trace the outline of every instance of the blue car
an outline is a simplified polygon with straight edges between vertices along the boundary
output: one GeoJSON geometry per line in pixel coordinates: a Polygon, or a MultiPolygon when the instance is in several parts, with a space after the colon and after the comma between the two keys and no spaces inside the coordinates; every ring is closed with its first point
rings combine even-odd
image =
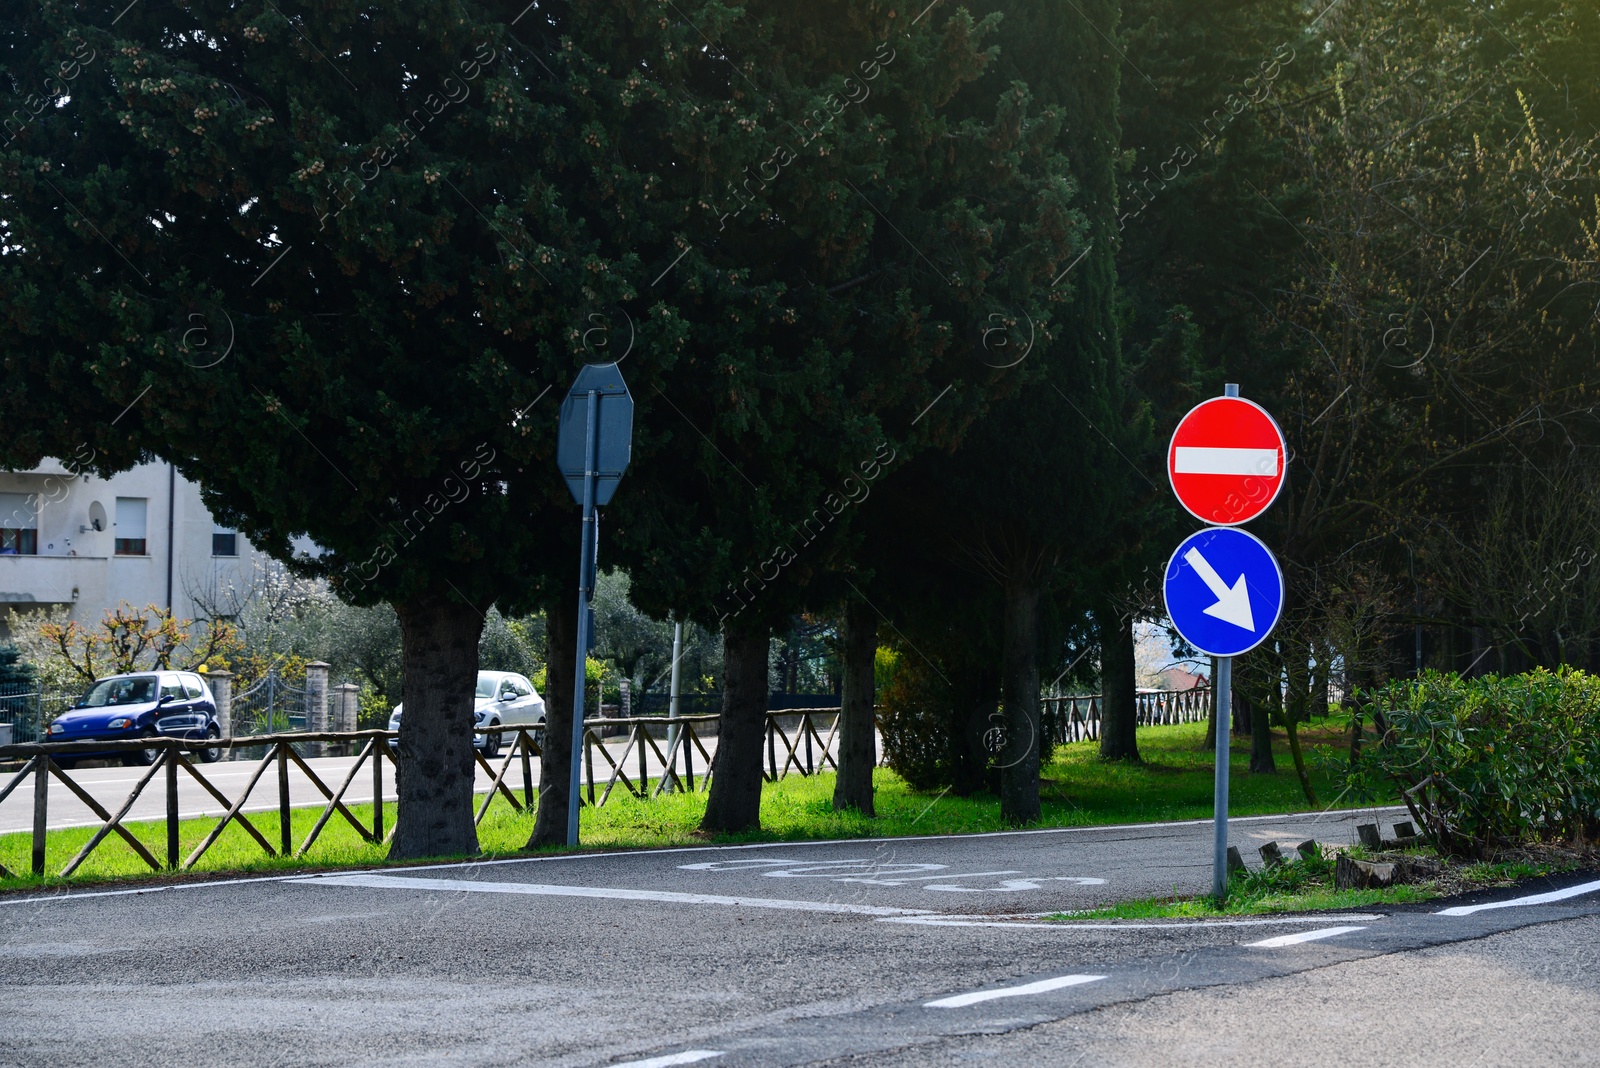
{"type": "MultiPolygon", "coordinates": [[[[202,676],[191,672],[158,671],[112,676],[95,682],[73,708],[56,717],[48,727],[47,740],[54,742],[169,737],[196,739],[221,738],[214,697],[202,676]]],[[[162,752],[153,748],[142,750],[80,753],[61,761],[63,765],[80,759],[119,756],[126,765],[152,765],[162,752]]],[[[198,750],[201,761],[209,763],[221,759],[221,746],[198,750]]]]}

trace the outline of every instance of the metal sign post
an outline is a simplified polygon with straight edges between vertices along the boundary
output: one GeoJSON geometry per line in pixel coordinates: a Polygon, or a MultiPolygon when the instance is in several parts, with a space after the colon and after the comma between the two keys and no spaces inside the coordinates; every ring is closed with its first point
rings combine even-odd
{"type": "Polygon", "coordinates": [[[1220,903],[1226,896],[1227,872],[1229,781],[1231,714],[1231,677],[1232,657],[1218,657],[1214,693],[1217,704],[1215,742],[1213,895],[1220,903]]]}
{"type": "Polygon", "coordinates": [[[594,591],[598,548],[598,507],[610,502],[630,458],[633,403],[615,364],[585,365],[563,403],[558,430],[557,464],[576,501],[583,507],[572,725],[572,740],[568,798],[567,845],[579,845],[579,817],[587,655],[593,644],[591,603],[594,591]]]}
{"type": "Polygon", "coordinates": [[[592,596],[596,549],[595,534],[594,474],[598,440],[598,394],[589,391],[586,398],[586,438],[582,504],[583,512],[580,557],[579,595],[571,738],[567,846],[579,845],[579,819],[581,763],[585,725],[584,721],[587,653],[590,622],[590,601],[592,596]]]}
{"type": "MultiPolygon", "coordinates": [[[[671,666],[670,683],[668,743],[668,753],[676,766],[675,748],[678,744],[679,728],[677,722],[680,712],[680,663],[682,656],[682,620],[674,620],[673,657],[671,666]]],[[[671,792],[671,778],[667,775],[664,787],[667,792],[671,792]]]]}

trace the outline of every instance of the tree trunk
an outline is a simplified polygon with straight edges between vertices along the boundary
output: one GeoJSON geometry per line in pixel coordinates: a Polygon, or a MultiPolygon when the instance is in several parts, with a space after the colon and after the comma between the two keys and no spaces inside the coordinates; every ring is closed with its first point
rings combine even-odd
{"type": "Polygon", "coordinates": [[[1136,738],[1137,708],[1136,668],[1132,618],[1111,606],[1103,606],[1094,612],[1101,645],[1101,689],[1102,693],[1100,755],[1102,759],[1140,761],[1136,738]]]}
{"type": "Polygon", "coordinates": [[[539,796],[534,829],[526,848],[566,844],[569,807],[571,740],[577,634],[578,593],[574,585],[546,602],[546,686],[544,695],[546,718],[542,744],[539,796]]]}
{"type": "Polygon", "coordinates": [[[1308,667],[1307,646],[1298,642],[1286,641],[1284,645],[1286,656],[1288,698],[1284,711],[1285,729],[1293,764],[1308,803],[1314,808],[1319,804],[1306,767],[1298,734],[1298,724],[1305,715],[1309,699],[1306,680],[1308,667]]]}
{"type": "Polygon", "coordinates": [[[1021,581],[1008,582],[1005,591],[1002,667],[1004,742],[1000,755],[1002,821],[1018,825],[1037,821],[1041,815],[1039,788],[1040,756],[1040,728],[1038,654],[1038,634],[1041,591],[1036,585],[1021,581]]]}
{"type": "Polygon", "coordinates": [[[868,816],[875,816],[873,789],[873,772],[877,762],[877,750],[874,708],[875,662],[878,616],[866,602],[851,601],[846,603],[843,620],[843,685],[839,726],[839,760],[833,803],[836,810],[853,808],[868,816]]]}
{"type": "Polygon", "coordinates": [[[1329,714],[1330,648],[1326,641],[1318,640],[1309,647],[1317,660],[1311,669],[1309,689],[1309,706],[1308,717],[1320,717],[1326,719],[1329,714]]]}
{"type": "Polygon", "coordinates": [[[730,833],[759,829],[760,802],[763,779],[763,744],[765,733],[770,635],[765,626],[750,630],[724,630],[724,692],[716,753],[713,757],[706,811],[699,828],[704,831],[730,833]]]}
{"type": "Polygon", "coordinates": [[[403,697],[404,707],[398,742],[397,825],[388,858],[398,860],[478,854],[478,845],[473,817],[473,713],[479,642],[484,620],[483,612],[452,593],[441,595],[432,591],[394,605],[402,630],[403,697]]]}
{"type": "Polygon", "coordinates": [[[1218,657],[1210,657],[1210,676],[1208,722],[1205,744],[1206,750],[1215,751],[1219,718],[1217,683],[1218,673],[1218,657]]]}
{"type": "Polygon", "coordinates": [[[1266,664],[1263,653],[1257,652],[1255,656],[1236,658],[1234,670],[1235,688],[1248,707],[1251,736],[1251,751],[1249,771],[1256,774],[1276,774],[1276,769],[1271,746],[1271,707],[1263,698],[1264,687],[1258,684],[1266,673],[1266,664]],[[1242,664],[1249,664],[1245,673],[1238,670],[1242,664]]]}

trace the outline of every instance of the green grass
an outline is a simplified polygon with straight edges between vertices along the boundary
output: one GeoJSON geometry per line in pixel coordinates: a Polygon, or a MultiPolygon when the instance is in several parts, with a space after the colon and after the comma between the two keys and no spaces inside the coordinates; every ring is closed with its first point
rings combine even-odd
{"type": "MultiPolygon", "coordinates": [[[[581,833],[585,848],[643,848],[693,844],[968,833],[1003,829],[998,800],[990,796],[965,797],[916,791],[895,773],[881,768],[875,772],[877,819],[832,810],[834,775],[792,776],[764,787],[760,832],[707,839],[696,831],[705,807],[705,794],[678,794],[641,802],[618,787],[605,807],[584,810],[581,833]]],[[[1203,748],[1204,724],[1140,729],[1141,764],[1101,762],[1094,742],[1061,747],[1043,773],[1041,827],[1066,827],[1203,818],[1211,816],[1213,753],[1203,748]]],[[[243,829],[232,825],[195,867],[200,872],[272,872],[383,864],[384,849],[364,841],[336,814],[305,859],[267,857],[243,829]]],[[[1285,755],[1275,776],[1248,775],[1248,738],[1232,749],[1231,813],[1236,816],[1305,810],[1308,806],[1285,755]]],[[[532,830],[532,819],[497,799],[479,830],[480,847],[487,856],[520,853],[532,830]]],[[[153,875],[149,867],[115,835],[102,843],[71,881],[75,883],[153,875]]],[[[52,831],[47,838],[47,872],[58,872],[93,834],[93,827],[52,831]]],[[[30,834],[0,835],[0,864],[15,872],[29,869],[30,834]]],[[[165,823],[156,820],[127,826],[160,860],[165,858],[165,823]]],[[[183,858],[215,825],[214,819],[185,820],[179,830],[183,858]]],[[[1343,724],[1336,719],[1304,733],[1306,745],[1336,743],[1343,724]]],[[[292,816],[294,845],[297,850],[321,809],[295,809],[292,816]]],[[[250,818],[269,841],[277,843],[277,814],[256,813],[250,818]]],[[[21,877],[0,880],[0,889],[59,884],[60,879],[21,877]]],[[[1333,784],[1325,772],[1312,775],[1320,797],[1331,797],[1333,784]]],[[[350,805],[359,818],[370,823],[370,805],[350,805]]]]}

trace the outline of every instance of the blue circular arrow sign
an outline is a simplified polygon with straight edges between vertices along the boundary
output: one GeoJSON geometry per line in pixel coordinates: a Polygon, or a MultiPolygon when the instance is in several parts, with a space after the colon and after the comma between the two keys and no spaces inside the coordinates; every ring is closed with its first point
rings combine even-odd
{"type": "Polygon", "coordinates": [[[1257,537],[1236,528],[1208,528],[1192,535],[1181,543],[1168,562],[1163,590],[1168,615],[1183,638],[1201,652],[1218,657],[1238,656],[1264,641],[1279,620],[1284,604],[1285,581],[1273,555],[1257,537]]]}

